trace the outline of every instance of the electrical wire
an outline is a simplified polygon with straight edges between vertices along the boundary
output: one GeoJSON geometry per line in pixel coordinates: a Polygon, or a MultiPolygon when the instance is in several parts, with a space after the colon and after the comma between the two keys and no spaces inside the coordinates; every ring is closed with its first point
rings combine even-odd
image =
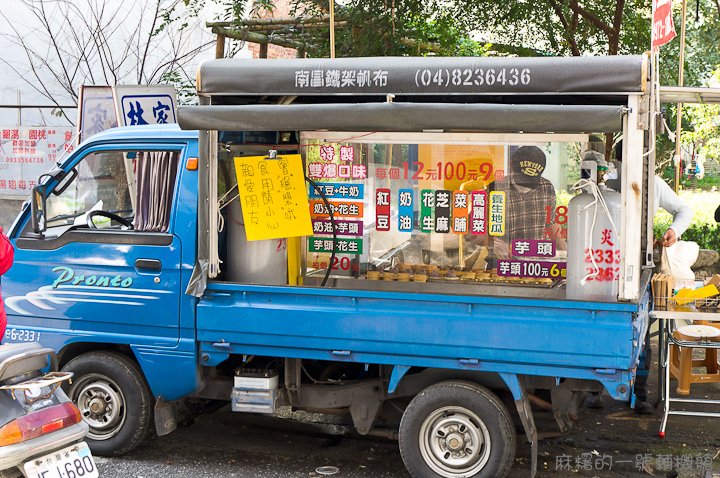
{"type": "Polygon", "coordinates": [[[228,195],[234,191],[239,186],[236,184],[231,188],[219,199],[217,203],[218,225],[218,232],[223,232],[225,224],[225,220],[222,214],[222,210],[229,205],[234,201],[239,198],[240,195],[239,192],[228,201],[224,202],[228,195]]]}
{"type": "Polygon", "coordinates": [[[217,155],[217,142],[210,141],[209,147],[210,151],[210,158],[215,158],[208,162],[207,168],[208,168],[207,174],[211,179],[208,183],[207,199],[208,217],[208,227],[206,233],[208,237],[208,277],[212,279],[217,277],[220,272],[220,265],[222,262],[219,256],[219,236],[216,232],[219,226],[218,216],[221,214],[217,211],[218,203],[218,191],[217,170],[218,166],[217,155]]]}

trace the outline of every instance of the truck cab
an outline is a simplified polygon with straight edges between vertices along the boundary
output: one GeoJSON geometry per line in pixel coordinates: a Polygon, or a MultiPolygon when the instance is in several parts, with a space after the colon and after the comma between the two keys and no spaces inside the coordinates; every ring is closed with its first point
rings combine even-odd
{"type": "Polygon", "coordinates": [[[122,385],[101,373],[105,357],[121,360],[130,371],[145,370],[137,379],[144,391],[141,412],[151,416],[151,395],[173,400],[197,390],[195,346],[195,298],[184,293],[195,263],[197,183],[197,132],[185,132],[174,125],[119,129],[97,135],[77,149],[45,177],[44,232],[34,233],[29,202],[8,232],[17,251],[14,267],[2,278],[9,324],[5,338],[9,341],[38,341],[60,352],[59,359],[61,368],[82,355],[90,367],[97,367],[95,379],[74,381],[75,399],[91,428],[90,439],[114,446],[108,435],[114,433],[127,405],[123,398],[122,385]]]}

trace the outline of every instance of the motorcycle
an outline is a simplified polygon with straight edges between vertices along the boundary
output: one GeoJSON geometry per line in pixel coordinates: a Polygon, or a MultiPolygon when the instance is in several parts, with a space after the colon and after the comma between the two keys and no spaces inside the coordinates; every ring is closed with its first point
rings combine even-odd
{"type": "Polygon", "coordinates": [[[57,359],[52,349],[42,347],[39,343],[0,344],[0,478],[97,478],[99,474],[88,446],[83,440],[89,428],[83,420],[79,410],[61,389],[63,382],[71,380],[73,373],[57,371],[57,359]]]}

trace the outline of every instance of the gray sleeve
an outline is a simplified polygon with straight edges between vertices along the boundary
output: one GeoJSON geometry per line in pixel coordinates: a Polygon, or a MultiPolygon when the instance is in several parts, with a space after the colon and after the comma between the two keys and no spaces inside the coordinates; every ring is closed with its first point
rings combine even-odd
{"type": "Polygon", "coordinates": [[[655,189],[657,204],[673,216],[673,221],[670,226],[675,232],[678,237],[682,235],[689,227],[692,221],[694,213],[691,208],[680,199],[670,187],[667,183],[657,176],[655,176],[655,189]]]}

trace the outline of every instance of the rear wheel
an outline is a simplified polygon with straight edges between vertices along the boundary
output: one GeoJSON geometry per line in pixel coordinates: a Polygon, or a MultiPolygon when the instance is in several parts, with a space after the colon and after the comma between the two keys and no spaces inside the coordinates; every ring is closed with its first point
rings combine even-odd
{"type": "Polygon", "coordinates": [[[94,454],[107,456],[117,456],[127,453],[139,445],[145,437],[149,429],[152,417],[152,399],[141,372],[136,363],[123,355],[112,352],[92,352],[74,358],[63,367],[63,371],[74,372],[72,384],[67,387],[67,393],[80,410],[84,420],[90,427],[86,440],[94,454]]]}
{"type": "Polygon", "coordinates": [[[400,424],[399,443],[401,454],[406,467],[414,478],[505,477],[511,468],[516,450],[516,438],[512,419],[508,411],[498,398],[487,389],[474,383],[452,381],[433,385],[420,392],[411,402],[405,411],[400,424]]]}

